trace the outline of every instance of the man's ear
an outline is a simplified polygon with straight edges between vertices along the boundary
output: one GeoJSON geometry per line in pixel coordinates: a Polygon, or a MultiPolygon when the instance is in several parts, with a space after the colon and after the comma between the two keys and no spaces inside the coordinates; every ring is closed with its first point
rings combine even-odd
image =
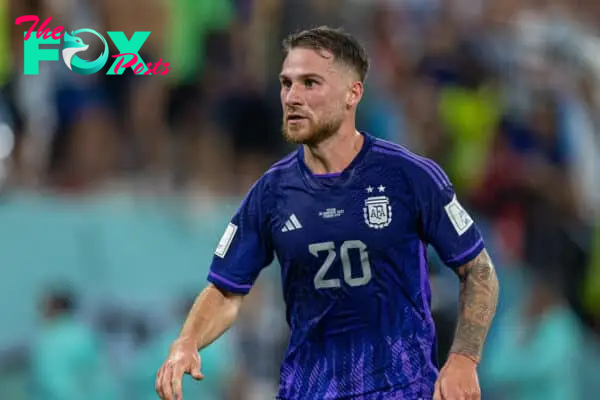
{"type": "Polygon", "coordinates": [[[358,81],[354,81],[351,85],[350,90],[348,94],[346,102],[348,107],[351,108],[356,107],[362,98],[364,90],[363,82],[358,81]]]}

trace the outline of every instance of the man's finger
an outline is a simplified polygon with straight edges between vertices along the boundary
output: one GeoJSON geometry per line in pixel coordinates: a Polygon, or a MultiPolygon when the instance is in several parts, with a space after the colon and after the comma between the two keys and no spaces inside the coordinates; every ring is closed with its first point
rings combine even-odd
{"type": "Polygon", "coordinates": [[[173,372],[170,384],[171,390],[174,396],[174,400],[180,400],[183,398],[182,389],[182,381],[185,370],[181,367],[176,367],[173,372]]]}
{"type": "Polygon", "coordinates": [[[190,374],[193,378],[197,380],[201,380],[204,379],[204,375],[202,373],[200,368],[200,364],[198,363],[191,369],[190,374]]]}
{"type": "Polygon", "coordinates": [[[190,374],[193,378],[197,380],[201,380],[204,379],[204,375],[201,371],[202,365],[202,358],[199,356],[194,360],[198,362],[193,363],[192,368],[191,366],[190,374]]]}
{"type": "Polygon", "coordinates": [[[439,380],[435,382],[433,400],[443,400],[441,393],[439,380]]]}
{"type": "Polygon", "coordinates": [[[471,389],[468,394],[467,399],[472,400],[481,400],[481,396],[480,389],[476,387],[477,388],[471,388],[471,389]]]}
{"type": "Polygon", "coordinates": [[[167,363],[164,368],[161,380],[161,388],[163,395],[162,400],[174,400],[173,396],[173,392],[171,386],[171,379],[173,371],[172,372],[173,367],[167,363]]]}
{"type": "Polygon", "coordinates": [[[167,388],[165,385],[165,375],[166,377],[168,367],[165,365],[163,365],[159,373],[160,377],[158,383],[157,382],[159,395],[162,400],[166,400],[168,399],[168,395],[167,388]]]}
{"type": "Polygon", "coordinates": [[[155,382],[155,389],[157,393],[159,396],[159,398],[164,399],[161,382],[162,382],[163,370],[164,366],[161,366],[161,367],[158,371],[155,382]]]}

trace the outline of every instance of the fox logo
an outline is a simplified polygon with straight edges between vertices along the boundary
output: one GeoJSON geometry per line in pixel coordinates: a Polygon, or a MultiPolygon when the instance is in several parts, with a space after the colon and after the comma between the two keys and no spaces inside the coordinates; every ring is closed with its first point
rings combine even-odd
{"type": "Polygon", "coordinates": [[[69,68],[75,72],[86,75],[98,72],[105,64],[108,58],[108,45],[103,36],[90,29],[82,29],[68,34],[66,31],[64,35],[64,40],[62,48],[62,54],[64,62],[69,68]],[[82,32],[86,32],[95,34],[103,41],[105,48],[99,58],[93,61],[86,61],[76,56],[76,53],[82,52],[90,48],[76,34],[82,32]]]}
{"type": "MultiPolygon", "coordinates": [[[[59,44],[63,38],[62,51],[62,58],[66,65],[71,71],[85,75],[89,75],[100,71],[105,65],[109,57],[109,49],[106,39],[99,33],[91,29],[82,29],[68,33],[63,26],[57,26],[52,31],[46,27],[51,21],[53,17],[48,17],[38,28],[39,17],[35,15],[25,15],[16,18],[15,24],[20,25],[26,22],[33,23],[24,35],[24,56],[23,71],[25,75],[38,75],[41,61],[59,61],[61,53],[57,48],[40,48],[44,44],[59,44]],[[104,50],[96,60],[88,61],[82,59],[76,54],[86,51],[89,47],[76,35],[80,33],[90,33],[98,37],[104,45],[104,50]]],[[[120,75],[130,67],[136,75],[165,75],[170,71],[169,63],[163,63],[161,58],[155,63],[145,63],[139,55],[139,51],[151,32],[147,31],[136,31],[129,39],[122,30],[106,32],[114,44],[119,54],[113,55],[116,59],[110,68],[106,70],[107,75],[120,75]]]]}
{"type": "Polygon", "coordinates": [[[84,51],[88,49],[90,45],[85,45],[79,37],[70,35],[65,32],[63,45],[62,52],[63,59],[66,65],[72,70],[71,63],[73,57],[76,53],[84,51]]]}

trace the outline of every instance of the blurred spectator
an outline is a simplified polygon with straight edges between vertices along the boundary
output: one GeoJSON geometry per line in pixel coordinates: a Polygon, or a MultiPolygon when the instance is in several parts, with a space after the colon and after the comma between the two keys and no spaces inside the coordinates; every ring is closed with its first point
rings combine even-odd
{"type": "Polygon", "coordinates": [[[4,54],[0,62],[0,87],[4,87],[6,84],[11,72],[11,63],[12,61],[10,55],[11,40],[10,33],[11,29],[9,27],[10,22],[8,16],[9,12],[9,8],[6,1],[5,1],[0,4],[0,54],[4,54]]]}
{"type": "Polygon", "coordinates": [[[373,10],[368,21],[365,42],[370,52],[378,61],[370,66],[368,81],[365,90],[364,98],[358,112],[357,118],[363,123],[359,124],[368,132],[384,139],[402,142],[408,137],[407,120],[407,113],[401,97],[401,90],[404,89],[401,84],[402,78],[406,78],[406,64],[401,61],[406,61],[403,57],[404,48],[396,46],[394,24],[397,14],[378,4],[373,10]]]}
{"type": "Polygon", "coordinates": [[[227,94],[219,105],[217,112],[220,131],[230,139],[232,150],[233,173],[236,181],[234,194],[243,195],[269,165],[276,161],[276,156],[280,151],[282,141],[280,131],[279,114],[275,111],[273,106],[266,101],[265,93],[260,90],[253,81],[252,77],[248,77],[243,83],[227,94]]]}
{"type": "MultiPolygon", "coordinates": [[[[144,323],[139,323],[136,330],[137,342],[137,354],[134,361],[130,365],[131,371],[128,378],[128,388],[127,399],[136,400],[151,400],[157,397],[154,387],[157,372],[165,357],[171,344],[178,336],[180,328],[195,298],[194,297],[183,302],[176,307],[176,317],[170,327],[156,336],[151,336],[144,323]]],[[[184,398],[214,400],[222,400],[229,387],[229,374],[234,366],[232,362],[235,356],[232,346],[230,334],[227,333],[210,346],[200,352],[202,364],[201,370],[205,377],[202,381],[198,382],[188,375],[183,379],[183,388],[184,398]]]]}
{"type": "Polygon", "coordinates": [[[597,220],[593,243],[592,244],[592,254],[590,258],[590,264],[586,278],[582,286],[582,301],[586,311],[593,321],[593,329],[600,339],[600,219],[597,220]]]}
{"type": "Polygon", "coordinates": [[[102,399],[115,398],[117,394],[109,373],[109,366],[104,356],[105,353],[98,337],[90,327],[78,320],[76,313],[76,300],[72,293],[65,291],[56,291],[48,294],[41,303],[42,323],[31,347],[31,368],[33,376],[33,393],[32,398],[43,400],[51,400],[102,399]]]}
{"type": "Polygon", "coordinates": [[[484,385],[483,391],[486,399],[537,400],[551,400],[578,399],[582,398],[578,369],[585,350],[580,324],[568,305],[561,299],[553,285],[540,276],[529,276],[520,306],[508,309],[498,317],[495,323],[497,332],[487,346],[486,355],[481,368],[484,385]]]}
{"type": "Polygon", "coordinates": [[[574,188],[579,197],[576,205],[579,217],[593,220],[600,215],[600,167],[600,120],[596,115],[600,103],[594,98],[599,87],[594,80],[591,72],[587,67],[581,72],[574,75],[572,89],[563,94],[561,103],[560,116],[561,127],[565,132],[566,145],[570,150],[571,172],[574,188]]]}
{"type": "Polygon", "coordinates": [[[101,94],[86,90],[79,92],[75,90],[65,90],[58,93],[65,103],[62,109],[61,124],[52,144],[49,168],[49,183],[65,190],[73,190],[78,191],[90,187],[102,187],[116,172],[116,141],[114,121],[106,106],[101,94]]]}
{"type": "Polygon", "coordinates": [[[494,81],[488,74],[473,45],[464,43],[456,49],[455,66],[456,82],[445,84],[440,93],[440,109],[441,119],[450,147],[447,163],[447,171],[458,191],[468,198],[472,191],[481,184],[482,177],[489,155],[492,141],[497,128],[501,112],[501,106],[498,93],[495,88],[494,81]]]}
{"type": "Polygon", "coordinates": [[[242,311],[233,331],[240,363],[236,367],[236,376],[243,388],[241,397],[232,396],[233,398],[248,399],[258,399],[269,397],[278,390],[276,386],[279,378],[279,368],[287,342],[287,330],[283,329],[282,318],[276,318],[285,314],[281,306],[283,300],[274,295],[264,276],[257,282],[244,302],[242,311]],[[273,357],[263,357],[268,353],[273,357]]]}

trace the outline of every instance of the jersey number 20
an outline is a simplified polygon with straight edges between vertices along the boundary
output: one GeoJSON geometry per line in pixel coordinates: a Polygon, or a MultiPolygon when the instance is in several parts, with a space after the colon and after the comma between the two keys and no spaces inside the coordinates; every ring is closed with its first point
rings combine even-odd
{"type": "MultiPolygon", "coordinates": [[[[365,285],[371,280],[372,274],[366,245],[361,240],[351,240],[343,242],[339,250],[339,254],[342,262],[344,282],[352,287],[356,287],[365,285]],[[349,252],[352,249],[358,250],[360,258],[360,263],[362,271],[361,276],[353,277],[349,252]]],[[[336,278],[325,279],[325,276],[331,267],[337,256],[337,250],[334,242],[323,242],[309,245],[309,251],[314,257],[319,257],[319,253],[326,251],[328,252],[327,256],[314,278],[314,284],[317,289],[339,288],[342,285],[340,279],[336,278]]]]}

